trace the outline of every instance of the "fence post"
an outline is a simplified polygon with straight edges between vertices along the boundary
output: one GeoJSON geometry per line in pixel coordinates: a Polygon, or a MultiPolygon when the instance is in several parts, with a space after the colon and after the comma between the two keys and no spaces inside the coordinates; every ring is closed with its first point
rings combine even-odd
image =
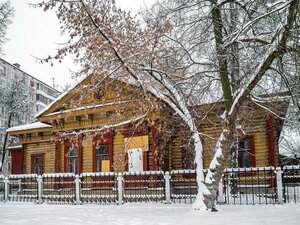
{"type": "Polygon", "coordinates": [[[42,185],[42,177],[40,174],[37,179],[38,189],[38,199],[37,203],[40,204],[42,204],[43,203],[42,198],[42,190],[43,192],[42,185]]]}
{"type": "Polygon", "coordinates": [[[75,177],[75,198],[77,206],[79,204],[81,204],[81,196],[80,191],[81,193],[80,186],[80,178],[78,174],[76,174],[75,177]]]}
{"type": "Polygon", "coordinates": [[[277,167],[276,170],[276,174],[277,188],[277,192],[278,202],[279,204],[283,204],[283,188],[282,177],[282,173],[283,173],[280,167],[277,167]]]}
{"type": "Polygon", "coordinates": [[[9,181],[8,177],[5,177],[4,182],[4,187],[5,191],[4,192],[4,202],[7,202],[8,201],[9,189],[9,181]]]}
{"type": "Polygon", "coordinates": [[[167,170],[167,172],[165,172],[165,177],[164,175],[165,181],[165,195],[166,193],[165,200],[165,204],[171,204],[171,197],[170,182],[170,174],[167,170]]]}
{"type": "Polygon", "coordinates": [[[219,182],[218,191],[218,203],[223,203],[225,202],[224,199],[223,183],[223,178],[221,178],[219,182]]]}
{"type": "Polygon", "coordinates": [[[122,173],[118,173],[117,178],[117,182],[119,183],[117,183],[118,199],[118,203],[119,205],[123,204],[123,178],[122,173]]]}

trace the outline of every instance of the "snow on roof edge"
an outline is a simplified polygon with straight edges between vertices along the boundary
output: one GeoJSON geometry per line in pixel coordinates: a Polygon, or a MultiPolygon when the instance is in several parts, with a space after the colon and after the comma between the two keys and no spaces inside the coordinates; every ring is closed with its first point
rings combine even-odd
{"type": "Polygon", "coordinates": [[[35,129],[48,128],[52,128],[52,126],[48,124],[40,122],[34,122],[36,123],[27,124],[19,126],[12,127],[7,129],[6,132],[10,132],[21,131],[35,129]]]}

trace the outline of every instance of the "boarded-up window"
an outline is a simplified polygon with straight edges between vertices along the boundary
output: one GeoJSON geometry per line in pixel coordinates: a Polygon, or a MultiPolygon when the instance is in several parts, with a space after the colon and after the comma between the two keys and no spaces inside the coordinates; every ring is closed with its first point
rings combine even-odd
{"type": "Polygon", "coordinates": [[[143,152],[150,150],[149,149],[149,144],[148,135],[143,135],[145,136],[139,136],[124,138],[125,148],[126,150],[140,148],[144,151],[143,152]]]}

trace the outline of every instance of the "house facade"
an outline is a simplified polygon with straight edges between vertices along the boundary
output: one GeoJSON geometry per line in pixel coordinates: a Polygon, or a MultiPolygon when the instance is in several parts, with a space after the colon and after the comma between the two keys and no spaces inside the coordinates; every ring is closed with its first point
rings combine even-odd
{"type": "MultiPolygon", "coordinates": [[[[22,146],[12,152],[12,173],[47,173],[70,172],[79,174],[83,172],[132,171],[159,170],[167,171],[179,169],[194,169],[194,159],[193,146],[187,129],[167,106],[153,96],[144,92],[141,88],[115,80],[105,80],[98,83],[97,77],[89,76],[68,92],[60,96],[37,115],[38,122],[8,129],[9,135],[18,137],[22,146]]],[[[279,164],[278,139],[283,122],[265,109],[258,106],[249,101],[244,107],[238,120],[242,128],[237,136],[236,161],[237,166],[244,167],[276,166],[279,164]]],[[[214,153],[214,147],[221,131],[220,116],[223,112],[222,104],[208,104],[193,108],[198,116],[197,122],[202,138],[202,143],[204,147],[204,166],[207,168],[214,153]]],[[[279,111],[283,117],[288,103],[282,102],[279,111]]]]}

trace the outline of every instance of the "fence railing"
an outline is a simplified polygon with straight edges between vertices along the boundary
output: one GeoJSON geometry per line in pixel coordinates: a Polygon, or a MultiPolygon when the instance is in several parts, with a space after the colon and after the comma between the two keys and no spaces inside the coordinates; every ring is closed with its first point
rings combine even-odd
{"type": "Polygon", "coordinates": [[[228,204],[274,204],[278,202],[276,175],[276,170],[272,167],[263,167],[261,168],[235,168],[225,169],[223,180],[223,200],[220,196],[218,200],[228,204]]]}
{"type": "MultiPolygon", "coordinates": [[[[121,204],[131,202],[141,202],[190,203],[194,202],[197,192],[196,172],[193,170],[175,170],[170,172],[156,171],[130,172],[117,173],[113,172],[91,173],[84,173],[77,175],[70,173],[66,173],[44,174],[40,176],[33,174],[11,175],[7,177],[0,176],[0,201],[33,201],[37,203],[54,203],[81,204],[85,203],[108,204],[121,204]]],[[[253,168],[235,168],[225,169],[222,179],[219,186],[218,199],[218,204],[281,204],[285,202],[291,202],[300,203],[300,166],[291,166],[293,167],[275,168],[271,167],[253,168]]]]}
{"type": "Polygon", "coordinates": [[[0,175],[0,202],[3,201],[4,201],[5,191],[5,187],[4,178],[5,180],[4,176],[0,175]]]}

